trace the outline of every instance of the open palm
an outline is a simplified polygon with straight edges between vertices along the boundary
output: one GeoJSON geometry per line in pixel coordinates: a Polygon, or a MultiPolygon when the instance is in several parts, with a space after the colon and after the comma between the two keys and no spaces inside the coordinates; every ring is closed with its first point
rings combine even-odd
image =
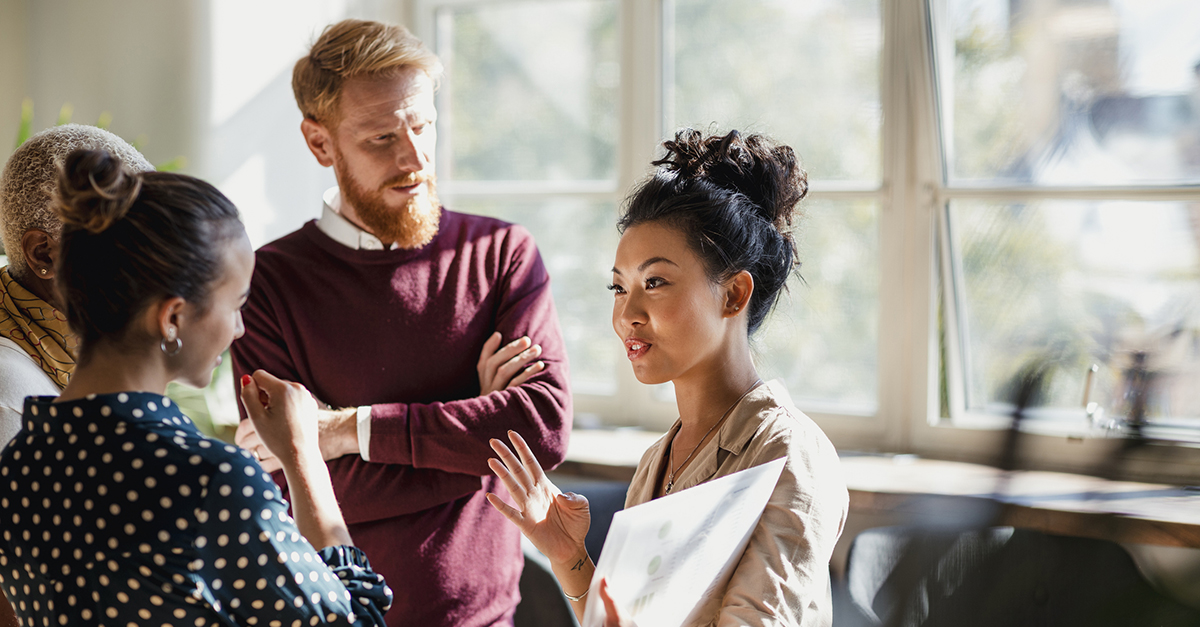
{"type": "Polygon", "coordinates": [[[491,440],[491,446],[500,458],[489,459],[489,466],[506,487],[512,496],[515,505],[510,505],[494,494],[488,494],[488,501],[503,515],[515,524],[534,546],[552,561],[560,564],[579,557],[590,522],[590,513],[587,499],[581,495],[563,494],[548,478],[520,434],[510,431],[509,436],[516,454],[498,439],[491,440]]]}

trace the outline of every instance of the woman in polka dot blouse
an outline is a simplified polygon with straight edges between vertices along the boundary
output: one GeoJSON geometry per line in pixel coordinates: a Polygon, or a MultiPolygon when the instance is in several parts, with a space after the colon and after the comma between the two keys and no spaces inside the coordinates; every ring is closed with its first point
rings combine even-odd
{"type": "Polygon", "coordinates": [[[392,595],[360,550],[352,546],[318,447],[314,401],[304,388],[259,371],[243,379],[242,400],[264,444],[282,462],[291,488],[294,521],[271,478],[245,450],[204,437],[163,393],[171,379],[204,386],[228,345],[243,332],[239,310],[248,293],[254,257],[234,206],[212,186],[190,177],[159,173],[131,174],[105,151],[80,151],[68,157],[60,187],[64,227],[58,273],[69,322],[82,339],[77,370],[60,397],[28,397],[21,430],[0,455],[0,584],[25,626],[96,625],[113,627],[239,625],[294,627],[324,623],[381,626],[392,595]]]}

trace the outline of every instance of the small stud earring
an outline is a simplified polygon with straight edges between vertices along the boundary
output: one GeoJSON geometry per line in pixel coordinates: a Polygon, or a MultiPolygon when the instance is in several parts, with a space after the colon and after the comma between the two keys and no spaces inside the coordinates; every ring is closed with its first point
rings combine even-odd
{"type": "Polygon", "coordinates": [[[41,270],[40,268],[40,274],[43,275],[43,276],[47,274],[48,270],[46,268],[42,268],[41,270]]]}

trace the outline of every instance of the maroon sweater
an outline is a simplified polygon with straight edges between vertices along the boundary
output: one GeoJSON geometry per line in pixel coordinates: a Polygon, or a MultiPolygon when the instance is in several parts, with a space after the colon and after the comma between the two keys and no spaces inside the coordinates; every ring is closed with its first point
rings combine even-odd
{"type": "Polygon", "coordinates": [[[468,627],[511,623],[522,563],[518,531],[485,501],[487,490],[508,496],[485,462],[494,455],[487,443],[512,429],[522,434],[545,466],[556,466],[565,456],[571,413],[566,356],[551,295],[548,275],[531,236],[524,228],[492,219],[443,210],[440,230],[431,243],[417,250],[353,250],[332,240],[313,223],[257,250],[251,295],[243,313],[247,333],[231,347],[236,380],[258,367],[306,386],[318,399],[335,407],[372,406],[370,464],[354,454],[328,462],[334,486],[351,535],[395,592],[395,603],[386,616],[389,627],[407,625],[468,627]],[[484,341],[498,329],[506,342],[527,335],[541,347],[546,369],[522,385],[481,397],[476,365],[484,341]]]}

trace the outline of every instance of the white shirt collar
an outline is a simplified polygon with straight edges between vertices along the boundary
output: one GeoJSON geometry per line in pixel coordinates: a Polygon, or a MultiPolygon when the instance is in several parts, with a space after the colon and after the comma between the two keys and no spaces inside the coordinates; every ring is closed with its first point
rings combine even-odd
{"type": "Polygon", "coordinates": [[[317,227],[333,240],[347,247],[358,250],[393,250],[397,248],[397,243],[386,246],[375,236],[363,230],[340,214],[341,204],[340,189],[334,185],[323,194],[323,209],[321,217],[317,220],[317,227]]]}

